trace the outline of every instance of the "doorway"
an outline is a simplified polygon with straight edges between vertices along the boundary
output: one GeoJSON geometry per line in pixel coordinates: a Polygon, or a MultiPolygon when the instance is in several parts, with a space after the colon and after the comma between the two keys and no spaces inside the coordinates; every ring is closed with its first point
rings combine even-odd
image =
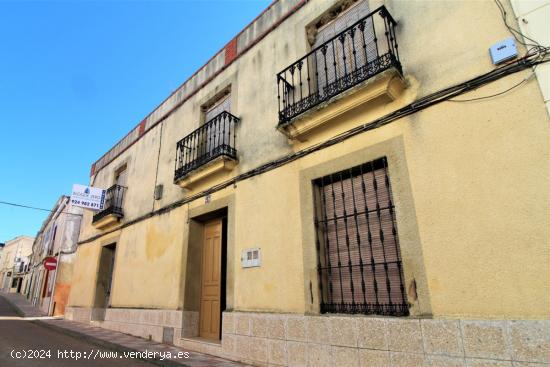
{"type": "Polygon", "coordinates": [[[221,337],[221,314],[225,309],[225,286],[226,260],[226,243],[227,239],[226,232],[226,217],[223,217],[210,220],[204,223],[203,232],[203,239],[201,269],[200,306],[199,319],[199,336],[208,339],[219,340],[221,337]]]}
{"type": "Polygon", "coordinates": [[[114,270],[116,248],[116,244],[110,244],[101,248],[96,286],[96,290],[94,308],[97,309],[95,320],[100,320],[104,318],[105,310],[110,306],[111,298],[112,285],[114,270]]]}

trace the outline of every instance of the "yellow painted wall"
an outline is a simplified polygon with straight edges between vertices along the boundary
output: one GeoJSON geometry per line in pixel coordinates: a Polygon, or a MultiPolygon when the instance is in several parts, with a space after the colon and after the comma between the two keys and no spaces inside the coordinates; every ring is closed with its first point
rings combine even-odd
{"type": "Polygon", "coordinates": [[[69,299],[69,305],[77,307],[92,307],[94,300],[96,280],[97,278],[97,268],[99,259],[100,247],[98,244],[91,244],[78,247],[74,264],[72,283],[69,299]]]}
{"type": "Polygon", "coordinates": [[[137,224],[127,230],[123,229],[109,240],[103,238],[90,243],[79,246],[75,268],[71,296],[69,303],[72,306],[90,307],[93,305],[96,279],[94,275],[98,272],[100,251],[102,246],[116,243],[115,264],[112,288],[111,307],[170,308],[174,309],[181,307],[180,292],[180,275],[183,235],[182,225],[183,221],[181,208],[137,224]]]}
{"type": "MultiPolygon", "coordinates": [[[[529,1],[521,0],[511,0],[520,31],[526,36],[544,46],[550,45],[550,33],[548,29],[547,21],[550,17],[550,0],[533,0],[529,1]]],[[[549,115],[550,113],[550,65],[547,63],[538,66],[535,71],[536,77],[544,99],[549,115]]],[[[527,39],[525,43],[529,43],[527,39]]]]}
{"type": "MultiPolygon", "coordinates": [[[[503,96],[481,102],[461,103],[446,102],[268,172],[212,194],[212,201],[234,194],[234,248],[233,263],[234,309],[291,312],[315,312],[309,296],[308,283],[317,281],[310,249],[315,246],[311,231],[313,218],[304,214],[304,188],[301,173],[329,163],[337,167],[339,158],[344,162],[376,154],[389,154],[392,185],[401,189],[394,191],[401,245],[416,250],[417,259],[404,259],[406,279],[423,279],[417,313],[445,317],[516,318],[548,318],[550,314],[550,228],[545,224],[550,215],[550,147],[550,123],[538,85],[533,80],[503,96]],[[239,263],[242,248],[262,247],[262,267],[243,270],[239,263]],[[400,148],[394,151],[389,141],[398,142],[400,148]]],[[[173,114],[91,179],[95,187],[111,186],[115,168],[127,161],[129,171],[124,223],[207,188],[216,183],[288,153],[299,150],[392,111],[421,96],[493,69],[487,50],[492,43],[509,36],[494,1],[444,2],[389,1],[385,3],[399,23],[398,37],[401,57],[408,87],[403,96],[390,104],[366,105],[337,118],[303,143],[290,143],[277,129],[276,73],[307,52],[304,28],[332,3],[312,1],[306,5],[223,72],[173,114]],[[230,174],[206,181],[188,193],[173,183],[175,143],[198,126],[200,104],[231,82],[233,114],[242,118],[236,137],[240,163],[230,174]],[[163,199],[153,201],[154,183],[164,183],[163,199]]],[[[160,216],[156,216],[121,230],[117,243],[117,255],[113,293],[113,307],[179,308],[183,303],[188,226],[188,212],[205,204],[203,198],[160,216]]],[[[107,243],[102,238],[79,246],[70,303],[74,306],[92,306],[94,277],[100,245],[107,243]]],[[[529,75],[528,71],[500,80],[460,98],[483,96],[505,90],[529,75]]],[[[91,226],[91,214],[86,214],[83,221],[80,241],[102,233],[91,226]]],[[[372,9],[381,2],[372,2],[372,9]]]]}
{"type": "Polygon", "coordinates": [[[299,207],[298,171],[286,167],[280,170],[269,172],[238,184],[236,195],[236,253],[239,257],[244,248],[261,247],[262,266],[257,268],[242,268],[240,261],[235,261],[235,308],[245,310],[268,310],[296,312],[304,312],[302,263],[301,229],[299,207]]]}
{"type": "Polygon", "coordinates": [[[178,308],[180,272],[179,272],[182,247],[182,210],[176,210],[140,223],[130,230],[123,230],[117,244],[115,266],[115,272],[111,303],[113,307],[178,308]]]}

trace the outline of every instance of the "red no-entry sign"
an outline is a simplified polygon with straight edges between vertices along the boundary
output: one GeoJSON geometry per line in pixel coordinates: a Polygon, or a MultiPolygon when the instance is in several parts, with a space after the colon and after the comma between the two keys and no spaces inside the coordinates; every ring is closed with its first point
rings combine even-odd
{"type": "Polygon", "coordinates": [[[57,265],[57,261],[55,257],[46,257],[44,260],[44,268],[51,271],[51,270],[55,270],[57,265]]]}

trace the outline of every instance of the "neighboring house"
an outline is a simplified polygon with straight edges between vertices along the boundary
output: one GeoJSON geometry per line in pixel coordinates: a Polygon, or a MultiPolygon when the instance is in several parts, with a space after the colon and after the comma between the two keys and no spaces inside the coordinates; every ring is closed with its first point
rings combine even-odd
{"type": "Polygon", "coordinates": [[[63,315],[65,310],[70,290],[73,273],[73,265],[82,216],[82,209],[71,204],[69,197],[62,195],[52,209],[51,213],[43,223],[33,244],[31,284],[27,295],[34,305],[50,315],[63,315]],[[55,270],[47,270],[44,266],[44,260],[48,257],[56,258],[57,266],[55,270]]]}
{"type": "MultiPolygon", "coordinates": [[[[547,20],[550,19],[550,0],[511,0],[519,28],[527,38],[522,41],[528,44],[533,43],[532,40],[536,41],[542,45],[546,46],[550,45],[550,32],[547,20]]],[[[537,66],[535,71],[548,112],[550,115],[550,63],[537,66]]]]}
{"type": "Polygon", "coordinates": [[[34,238],[27,236],[19,236],[11,240],[6,241],[0,257],[0,286],[2,291],[13,293],[24,293],[26,289],[25,279],[28,272],[30,256],[32,252],[32,245],[34,238]]]}
{"type": "MultiPolygon", "coordinates": [[[[104,327],[252,364],[355,366],[359,359],[380,365],[466,365],[472,365],[547,361],[550,336],[550,319],[550,225],[550,121],[539,86],[531,76],[531,59],[498,67],[491,63],[488,47],[511,36],[496,1],[327,1],[278,0],[271,5],[92,166],[90,186],[107,189],[105,210],[84,213],[66,317],[104,327]]],[[[509,2],[502,0],[510,24],[517,27],[509,2]]],[[[517,43],[521,57],[527,51],[517,43]]]]}
{"type": "MultiPolygon", "coordinates": [[[[2,260],[2,254],[4,249],[5,243],[0,243],[0,268],[1,270],[2,260]]],[[[2,280],[0,277],[0,290],[2,286],[2,280]]]]}

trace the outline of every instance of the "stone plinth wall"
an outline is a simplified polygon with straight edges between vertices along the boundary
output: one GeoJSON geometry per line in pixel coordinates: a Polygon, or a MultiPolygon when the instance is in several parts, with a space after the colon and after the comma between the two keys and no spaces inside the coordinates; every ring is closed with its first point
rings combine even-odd
{"type": "MultiPolygon", "coordinates": [[[[173,343],[189,350],[210,354],[258,366],[302,366],[321,367],[325,366],[366,367],[394,366],[505,367],[550,367],[550,320],[477,320],[455,319],[424,319],[354,316],[306,316],[300,315],[239,312],[223,312],[221,344],[198,338],[198,312],[169,310],[107,309],[105,313],[105,321],[91,321],[94,325],[161,342],[173,343]]],[[[91,309],[67,307],[65,317],[75,321],[90,323],[91,309]]]]}
{"type": "Polygon", "coordinates": [[[65,312],[64,318],[66,319],[84,323],[90,323],[91,317],[91,308],[75,307],[66,307],[65,312]]]}
{"type": "Polygon", "coordinates": [[[66,307],[65,318],[71,320],[88,323],[92,325],[101,327],[152,340],[172,344],[182,337],[192,337],[198,335],[198,312],[174,310],[109,308],[105,310],[104,321],[91,321],[92,310],[89,308],[82,308],[66,307]]]}
{"type": "MultiPolygon", "coordinates": [[[[220,356],[261,366],[359,366],[363,367],[372,366],[472,366],[508,366],[537,367],[550,366],[550,321],[478,320],[389,318],[361,316],[299,316],[287,314],[271,314],[229,312],[223,313],[223,334],[220,356]]],[[[203,352],[215,352],[216,348],[205,346],[203,352]]]]}

